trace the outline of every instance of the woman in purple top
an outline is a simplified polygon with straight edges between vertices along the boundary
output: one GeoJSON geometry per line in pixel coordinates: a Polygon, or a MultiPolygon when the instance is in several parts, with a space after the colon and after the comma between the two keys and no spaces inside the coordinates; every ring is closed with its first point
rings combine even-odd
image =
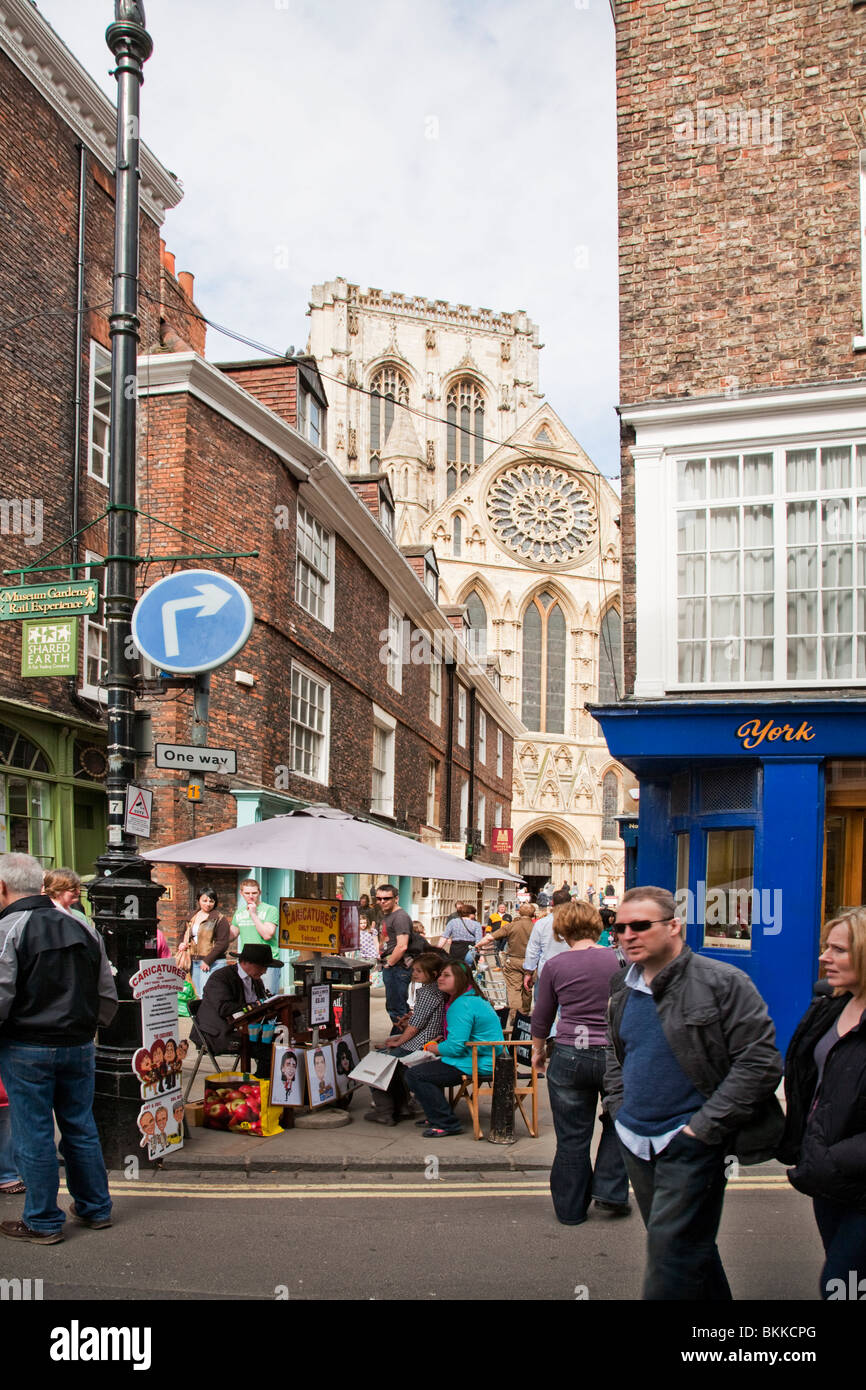
{"type": "Polygon", "coordinates": [[[598,1208],[616,1216],[629,1214],[628,1178],[613,1124],[605,1112],[602,1116],[602,1133],[594,1169],[590,1160],[590,1148],[608,1052],[606,1020],[611,977],[621,968],[614,951],[596,945],[603,926],[597,910],[588,902],[572,901],[555,908],[553,927],[555,939],[566,943],[570,949],[548,960],[538,982],[531,1022],[533,1067],[544,1068],[545,1046],[556,1012],[560,1011],[553,1054],[548,1064],[547,1079],[557,1145],[549,1182],[556,1216],[562,1224],[577,1225],[585,1223],[591,1197],[598,1208]]]}

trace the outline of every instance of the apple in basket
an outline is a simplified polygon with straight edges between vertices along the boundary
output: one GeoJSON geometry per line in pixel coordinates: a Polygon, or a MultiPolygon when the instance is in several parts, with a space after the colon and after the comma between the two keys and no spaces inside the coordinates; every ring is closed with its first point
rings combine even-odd
{"type": "Polygon", "coordinates": [[[230,1101],[228,1107],[233,1120],[251,1120],[257,1117],[257,1112],[247,1103],[246,1099],[235,1101],[230,1101]]]}
{"type": "Polygon", "coordinates": [[[240,1091],[246,1095],[253,1096],[260,1096],[260,1085],[257,1083],[244,1083],[239,1088],[240,1091]]]}
{"type": "Polygon", "coordinates": [[[212,1101],[205,1106],[205,1116],[211,1123],[222,1127],[227,1125],[229,1121],[231,1113],[225,1104],[219,1101],[215,1102],[212,1101]]]}

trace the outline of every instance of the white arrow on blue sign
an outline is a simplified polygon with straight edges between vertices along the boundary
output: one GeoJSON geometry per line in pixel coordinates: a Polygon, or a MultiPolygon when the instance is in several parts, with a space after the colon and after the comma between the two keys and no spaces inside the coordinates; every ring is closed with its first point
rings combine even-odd
{"type": "Polygon", "coordinates": [[[193,674],[217,668],[229,660],[244,646],[252,629],[254,617],[251,601],[245,591],[233,580],[219,573],[202,570],[185,570],[165,577],[149,588],[138,601],[132,615],[132,633],[135,644],[145,657],[161,669],[178,674],[193,674]]]}

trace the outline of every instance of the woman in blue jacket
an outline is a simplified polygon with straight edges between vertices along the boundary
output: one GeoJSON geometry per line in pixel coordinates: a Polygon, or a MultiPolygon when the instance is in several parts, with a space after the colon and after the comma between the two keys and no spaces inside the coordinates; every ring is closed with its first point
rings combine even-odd
{"type": "MultiPolygon", "coordinates": [[[[426,1138],[439,1138],[463,1133],[463,1128],[456,1120],[444,1093],[446,1087],[460,1084],[463,1075],[472,1072],[472,1050],[466,1045],[471,1042],[503,1042],[501,1023],[491,1005],[476,992],[470,969],[461,961],[451,961],[442,971],[438,980],[439,989],[446,997],[446,1036],[441,1042],[428,1042],[424,1049],[432,1054],[432,1058],[406,1070],[406,1083],[424,1110],[428,1126],[423,1132],[426,1138]]],[[[494,1049],[478,1049],[478,1074],[488,1079],[492,1074],[494,1049]]]]}

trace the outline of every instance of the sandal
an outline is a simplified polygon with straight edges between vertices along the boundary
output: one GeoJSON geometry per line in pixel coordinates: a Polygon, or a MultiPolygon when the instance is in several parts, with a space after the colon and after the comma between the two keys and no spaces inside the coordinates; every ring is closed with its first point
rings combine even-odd
{"type": "Polygon", "coordinates": [[[18,1195],[26,1192],[26,1186],[23,1181],[17,1180],[12,1183],[0,1185],[0,1194],[5,1195],[18,1195]]]}

